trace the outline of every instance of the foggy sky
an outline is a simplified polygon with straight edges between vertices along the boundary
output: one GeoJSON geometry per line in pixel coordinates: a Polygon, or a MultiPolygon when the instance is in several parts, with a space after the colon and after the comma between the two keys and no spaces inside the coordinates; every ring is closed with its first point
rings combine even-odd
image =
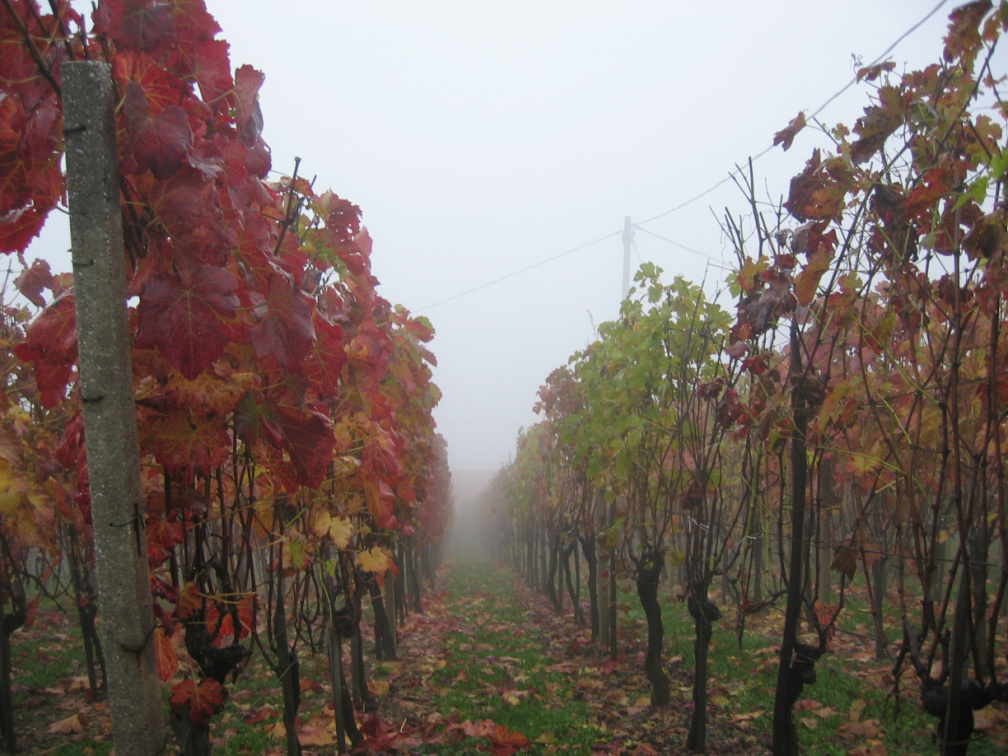
{"type": "MultiPolygon", "coordinates": [[[[623,217],[639,221],[665,213],[712,186],[766,147],[800,110],[813,111],[851,80],[856,65],[869,63],[935,7],[936,1],[750,2],[607,1],[595,2],[320,0],[207,0],[231,46],[232,67],[248,63],[267,74],[260,99],[275,169],[290,173],[297,155],[319,191],[328,187],[359,205],[374,242],[373,264],[382,296],[432,320],[435,327],[436,381],[445,395],[435,414],[453,470],[493,470],[510,457],[519,426],[532,424],[536,390],[550,372],[593,338],[595,324],[616,316],[621,292],[623,217]],[[569,254],[563,253],[602,237],[609,238],[569,254]]],[[[698,202],[646,224],[634,234],[634,266],[646,260],[715,289],[732,257],[716,221],[727,205],[738,216],[747,213],[742,193],[730,181],[698,202]]],[[[778,148],[754,165],[763,194],[778,200],[822,136],[807,128],[786,154],[778,148]]],[[[890,54],[902,70],[938,60],[951,3],[947,3],[890,54]]],[[[867,103],[867,90],[854,87],[820,114],[828,125],[853,122],[867,103]]],[[[57,254],[62,241],[51,233],[28,254],[57,254]]],[[[1006,72],[1004,50],[994,60],[994,72],[1006,72]]]]}

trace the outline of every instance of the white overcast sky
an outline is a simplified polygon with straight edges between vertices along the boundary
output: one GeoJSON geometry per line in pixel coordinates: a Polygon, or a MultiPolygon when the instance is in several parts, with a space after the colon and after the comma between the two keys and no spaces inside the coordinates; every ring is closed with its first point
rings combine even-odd
{"type": "MultiPolygon", "coordinates": [[[[518,429],[536,422],[532,407],[545,376],[593,339],[594,324],[616,316],[621,293],[624,216],[638,222],[667,212],[712,186],[766,147],[801,109],[811,114],[852,79],[856,58],[867,65],[933,10],[938,0],[565,1],[206,0],[231,45],[232,67],[247,63],[266,73],[261,102],[274,168],[289,173],[296,155],[302,158],[302,174],[358,204],[375,243],[373,261],[382,296],[432,320],[437,332],[435,380],[445,395],[435,414],[453,470],[494,470],[512,457],[518,429]],[[576,252],[565,252],[610,235],[576,252]]],[[[737,216],[747,213],[742,194],[730,182],[696,202],[644,225],[634,233],[634,269],[643,259],[714,288],[732,259],[715,219],[727,206],[737,216]]],[[[755,164],[757,179],[771,196],[780,197],[821,138],[807,128],[786,155],[778,147],[755,164]]],[[[939,59],[947,17],[956,3],[948,2],[889,53],[899,67],[917,68],[939,59]]],[[[820,113],[825,124],[853,123],[867,101],[867,90],[854,86],[820,113]]],[[[48,255],[67,243],[49,233],[31,252],[48,255]]],[[[1008,53],[999,50],[994,71],[1008,71],[1008,53]]]]}

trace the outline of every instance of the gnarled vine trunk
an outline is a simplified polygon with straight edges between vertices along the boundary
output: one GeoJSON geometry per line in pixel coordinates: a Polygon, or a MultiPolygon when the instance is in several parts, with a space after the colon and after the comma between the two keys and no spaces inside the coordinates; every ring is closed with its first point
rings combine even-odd
{"type": "Polygon", "coordinates": [[[694,647],[694,673],[693,698],[694,706],[687,741],[687,749],[694,753],[703,753],[706,749],[707,712],[708,690],[708,653],[713,630],[713,623],[720,618],[720,613],[715,604],[707,598],[707,588],[705,584],[696,597],[690,596],[688,600],[688,610],[694,621],[695,632],[694,647]]]}
{"type": "Polygon", "coordinates": [[[598,642],[600,633],[600,620],[598,596],[598,569],[597,538],[593,532],[579,536],[588,571],[587,583],[589,598],[589,613],[591,632],[591,639],[593,643],[598,642]]]}
{"type": "MultiPolygon", "coordinates": [[[[395,641],[393,637],[393,626],[388,616],[381,589],[376,578],[372,578],[369,582],[369,590],[374,616],[375,650],[375,658],[380,661],[396,659],[395,641]]],[[[390,575],[387,579],[391,579],[390,575]]]]}
{"type": "Polygon", "coordinates": [[[664,629],[658,597],[658,589],[662,569],[664,565],[664,556],[658,549],[643,555],[637,564],[636,583],[638,595],[647,620],[648,642],[645,663],[645,672],[652,687],[651,704],[655,706],[664,706],[670,704],[670,681],[662,666],[662,654],[664,635],[664,629]]]}

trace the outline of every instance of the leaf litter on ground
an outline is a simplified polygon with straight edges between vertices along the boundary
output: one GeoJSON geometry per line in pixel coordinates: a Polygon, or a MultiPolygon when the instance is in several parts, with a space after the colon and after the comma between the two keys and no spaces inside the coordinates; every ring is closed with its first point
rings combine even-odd
{"type": "MultiPolygon", "coordinates": [[[[398,660],[368,663],[369,688],[380,709],[360,716],[360,728],[366,739],[358,753],[492,754],[500,756],[516,753],[638,755],[683,753],[692,701],[691,636],[668,629],[664,656],[676,697],[668,708],[652,708],[643,668],[646,632],[630,606],[621,605],[619,656],[613,661],[591,640],[589,629],[575,625],[568,599],[563,615],[507,569],[485,562],[448,562],[438,575],[438,588],[424,595],[424,613],[409,614],[399,628],[398,660]]],[[[68,659],[68,649],[78,643],[73,625],[65,616],[52,611],[14,642],[16,724],[20,738],[35,753],[108,753],[111,747],[110,722],[104,702],[90,695],[80,653],[68,659]],[[19,683],[31,663],[49,665],[28,684],[19,683]]],[[[772,676],[777,666],[772,617],[751,618],[748,634],[768,641],[741,651],[736,643],[721,639],[712,643],[708,748],[710,754],[768,754],[770,716],[773,706],[772,676]]],[[[848,699],[826,698],[822,683],[809,687],[794,709],[800,742],[814,737],[823,753],[883,755],[891,719],[865,700],[864,689],[872,686],[884,696],[890,671],[860,651],[841,649],[850,662],[848,699]]],[[[224,712],[212,721],[212,737],[218,754],[283,754],[282,699],[272,671],[254,661],[230,689],[224,712]]],[[[334,753],[336,734],[323,654],[314,658],[303,650],[299,736],[306,756],[334,753]]],[[[1008,714],[1003,706],[977,711],[977,729],[987,740],[970,754],[994,753],[1007,744],[1008,714]]],[[[929,736],[918,733],[913,753],[934,752],[929,736]]]]}

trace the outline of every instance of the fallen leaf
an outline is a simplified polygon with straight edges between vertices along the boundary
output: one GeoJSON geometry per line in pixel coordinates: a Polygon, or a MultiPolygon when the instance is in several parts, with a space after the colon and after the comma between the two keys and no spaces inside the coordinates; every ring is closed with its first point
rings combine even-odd
{"type": "Polygon", "coordinates": [[[766,713],[765,710],[755,710],[750,712],[740,713],[732,716],[730,722],[735,723],[746,722],[759,717],[766,713]]]}
{"type": "Polygon", "coordinates": [[[336,737],[327,727],[315,726],[309,726],[298,731],[298,740],[302,746],[315,746],[322,747],[331,745],[336,742],[336,737]]]}
{"type": "Polygon", "coordinates": [[[859,698],[854,700],[851,704],[849,712],[849,718],[851,722],[856,722],[860,719],[866,705],[864,700],[859,698]]]}
{"type": "Polygon", "coordinates": [[[51,724],[47,729],[48,734],[60,734],[64,735],[71,734],[78,734],[82,733],[87,722],[86,717],[81,714],[75,714],[64,719],[59,720],[51,724]]]}
{"type": "Polygon", "coordinates": [[[877,737],[880,733],[877,720],[866,720],[846,723],[838,728],[838,733],[849,739],[865,739],[877,737]]]}

